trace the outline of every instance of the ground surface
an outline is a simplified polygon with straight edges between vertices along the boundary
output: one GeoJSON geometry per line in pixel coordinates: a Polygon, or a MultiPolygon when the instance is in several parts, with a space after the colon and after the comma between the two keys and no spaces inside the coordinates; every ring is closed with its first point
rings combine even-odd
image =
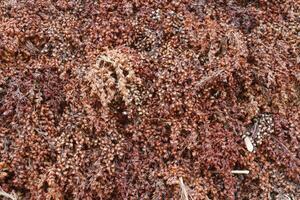
{"type": "Polygon", "coordinates": [[[0,185],[4,192],[17,195],[21,199],[177,199],[181,198],[188,199],[299,199],[300,167],[300,26],[300,3],[296,0],[277,1],[273,0],[264,0],[130,1],[21,0],[2,0],[0,4],[0,185]],[[253,153],[247,150],[244,140],[245,135],[254,147],[253,153]],[[233,174],[231,170],[248,170],[250,174],[233,174]]]}

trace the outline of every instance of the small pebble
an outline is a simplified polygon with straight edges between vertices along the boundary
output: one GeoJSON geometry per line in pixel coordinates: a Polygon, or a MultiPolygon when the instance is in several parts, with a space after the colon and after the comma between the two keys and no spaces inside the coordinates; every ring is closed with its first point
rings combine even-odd
{"type": "Polygon", "coordinates": [[[254,148],[254,147],[251,141],[250,137],[246,136],[244,139],[246,147],[249,152],[253,152],[254,148]]]}

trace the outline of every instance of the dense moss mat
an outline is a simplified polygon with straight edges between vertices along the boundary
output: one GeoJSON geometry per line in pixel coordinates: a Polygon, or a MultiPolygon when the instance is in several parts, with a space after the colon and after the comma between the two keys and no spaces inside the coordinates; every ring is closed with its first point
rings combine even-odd
{"type": "Polygon", "coordinates": [[[299,1],[248,0],[118,1],[95,1],[3,0],[0,4],[0,187],[7,193],[15,192],[21,199],[179,199],[182,195],[190,199],[299,199],[300,163],[299,159],[300,115],[300,6],[299,1]],[[234,174],[231,170],[248,170],[249,174],[234,174]],[[244,141],[245,135],[247,139],[248,151],[244,141]]]}

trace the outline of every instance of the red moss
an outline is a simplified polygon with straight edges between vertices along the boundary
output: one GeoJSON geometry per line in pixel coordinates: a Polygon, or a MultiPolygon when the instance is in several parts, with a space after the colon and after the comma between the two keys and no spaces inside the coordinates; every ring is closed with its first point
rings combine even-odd
{"type": "Polygon", "coordinates": [[[209,1],[149,1],[127,2],[105,1],[100,3],[92,1],[61,1],[5,1],[0,7],[0,183],[5,192],[15,191],[23,199],[180,199],[180,190],[178,179],[182,177],[190,195],[195,199],[275,199],[285,195],[295,199],[300,198],[297,189],[300,179],[299,145],[300,121],[299,37],[297,15],[300,5],[294,1],[287,0],[279,4],[274,1],[209,1]],[[242,137],[253,124],[254,119],[261,117],[267,112],[273,119],[271,129],[253,154],[247,151],[242,137]],[[246,169],[251,172],[247,175],[233,175],[230,170],[246,169]]]}

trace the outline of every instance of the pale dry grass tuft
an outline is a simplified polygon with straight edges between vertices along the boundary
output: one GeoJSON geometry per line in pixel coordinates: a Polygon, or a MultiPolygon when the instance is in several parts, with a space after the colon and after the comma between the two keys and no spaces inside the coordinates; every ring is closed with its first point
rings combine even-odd
{"type": "Polygon", "coordinates": [[[188,192],[189,188],[184,184],[183,179],[181,176],[179,179],[179,183],[181,190],[181,200],[193,200],[193,198],[189,194],[188,192]]]}

